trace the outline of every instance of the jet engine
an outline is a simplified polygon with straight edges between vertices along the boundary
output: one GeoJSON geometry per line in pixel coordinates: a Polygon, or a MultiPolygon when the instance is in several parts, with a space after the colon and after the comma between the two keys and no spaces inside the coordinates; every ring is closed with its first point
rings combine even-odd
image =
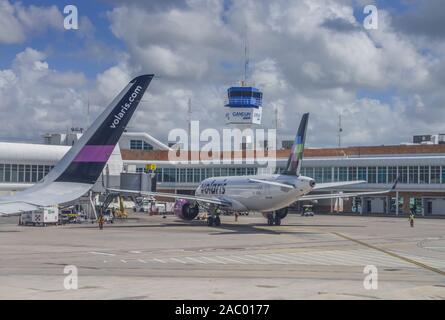
{"type": "MultiPolygon", "coordinates": [[[[278,217],[280,220],[285,218],[287,216],[288,212],[288,207],[277,210],[274,212],[276,217],[278,217]]],[[[266,219],[272,216],[272,212],[263,212],[262,214],[266,219]]]]}
{"type": "Polygon", "coordinates": [[[285,208],[280,209],[276,211],[275,212],[276,216],[280,218],[280,219],[284,219],[287,215],[288,213],[288,209],[287,207],[285,208]]]}
{"type": "Polygon", "coordinates": [[[175,203],[174,208],[174,212],[176,216],[184,220],[190,221],[191,220],[195,219],[199,213],[199,207],[197,203],[184,199],[177,199],[175,203]]]}

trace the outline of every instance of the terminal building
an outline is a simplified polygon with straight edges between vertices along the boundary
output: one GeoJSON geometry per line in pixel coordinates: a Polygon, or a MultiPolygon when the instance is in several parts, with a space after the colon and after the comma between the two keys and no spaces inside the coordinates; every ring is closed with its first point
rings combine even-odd
{"type": "MultiPolygon", "coordinates": [[[[313,178],[319,183],[345,181],[362,180],[367,182],[341,188],[344,192],[361,191],[371,191],[389,189],[399,176],[397,191],[384,196],[372,197],[359,197],[347,200],[340,204],[327,200],[316,204],[316,210],[320,212],[331,212],[337,210],[347,212],[399,214],[407,214],[414,207],[419,214],[430,215],[445,215],[445,145],[416,145],[412,145],[306,149],[303,163],[302,174],[313,178]]],[[[198,186],[199,182],[207,177],[233,175],[247,175],[268,173],[268,169],[258,165],[246,164],[253,161],[243,158],[244,152],[231,157],[239,160],[240,164],[184,163],[173,163],[168,160],[168,152],[162,151],[151,151],[121,150],[125,164],[136,166],[136,170],[142,171],[147,163],[153,163],[157,165],[157,179],[159,191],[182,193],[191,193],[198,186]]],[[[276,162],[277,172],[283,171],[290,151],[286,149],[276,151],[276,162]]]]}
{"type": "MultiPolygon", "coordinates": [[[[319,183],[360,180],[367,182],[342,188],[343,192],[362,191],[371,191],[389,189],[398,176],[400,182],[396,191],[386,195],[371,197],[359,197],[347,199],[343,201],[324,200],[314,204],[315,212],[343,212],[399,214],[408,214],[413,207],[420,214],[428,216],[433,215],[445,215],[445,144],[420,144],[334,148],[306,148],[302,174],[313,178],[319,183]]],[[[169,147],[146,133],[125,133],[109,161],[108,166],[109,176],[113,177],[111,186],[117,186],[120,173],[124,171],[143,172],[148,165],[156,164],[157,190],[163,192],[171,192],[183,194],[191,194],[203,179],[215,176],[249,175],[265,173],[269,173],[271,169],[257,163],[256,159],[249,158],[245,150],[237,153],[231,152],[230,157],[235,161],[226,164],[221,161],[192,161],[181,163],[169,161],[169,147]]],[[[55,137],[53,141],[49,136],[45,136],[45,144],[0,143],[0,191],[5,194],[25,189],[43,178],[63,156],[74,142],[70,139],[55,137]]],[[[276,173],[284,169],[289,153],[288,149],[276,150],[276,173]]],[[[342,190],[329,190],[333,192],[342,190]]]]}

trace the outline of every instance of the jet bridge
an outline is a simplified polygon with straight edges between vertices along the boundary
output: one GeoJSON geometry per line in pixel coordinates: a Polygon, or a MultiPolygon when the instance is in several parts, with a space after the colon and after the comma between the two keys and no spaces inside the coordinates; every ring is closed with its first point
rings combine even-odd
{"type": "Polygon", "coordinates": [[[156,174],[151,172],[147,173],[143,172],[137,173],[122,172],[120,178],[120,189],[125,190],[139,191],[141,192],[156,191],[156,174]]]}
{"type": "MultiPolygon", "coordinates": [[[[127,190],[139,192],[145,192],[156,191],[156,175],[151,169],[147,172],[122,172],[120,176],[120,185],[119,189],[123,190],[127,190]]],[[[137,204],[142,201],[141,197],[137,197],[133,194],[135,193],[127,194],[124,192],[106,192],[105,197],[101,208],[104,212],[116,197],[122,196],[126,196],[131,197],[133,201],[137,204]]]]}

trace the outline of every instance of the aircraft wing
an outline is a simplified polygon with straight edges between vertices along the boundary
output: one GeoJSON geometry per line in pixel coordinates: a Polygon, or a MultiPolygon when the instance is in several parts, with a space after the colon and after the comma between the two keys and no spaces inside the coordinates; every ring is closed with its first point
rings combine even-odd
{"type": "Polygon", "coordinates": [[[355,181],[337,182],[321,183],[317,183],[313,189],[313,190],[330,188],[348,186],[346,185],[351,185],[363,183],[364,183],[368,182],[364,180],[359,180],[355,181]]]}
{"type": "MultiPolygon", "coordinates": [[[[337,182],[316,184],[313,190],[330,188],[337,187],[341,187],[349,185],[357,184],[361,183],[365,183],[367,182],[363,180],[359,180],[357,181],[337,182]]],[[[277,182],[273,181],[258,179],[250,178],[249,181],[252,182],[265,184],[291,189],[295,189],[294,185],[277,182]]]]}
{"type": "Polygon", "coordinates": [[[82,196],[88,192],[93,185],[86,184],[63,182],[54,182],[50,184],[36,184],[34,187],[18,193],[16,195],[0,198],[0,216],[4,216],[20,214],[22,212],[37,210],[40,207],[52,206],[72,201],[82,196]]]}
{"type": "Polygon", "coordinates": [[[331,199],[344,198],[360,196],[373,195],[385,194],[394,191],[398,183],[398,179],[397,179],[391,188],[387,190],[376,191],[364,192],[358,192],[338,193],[330,194],[310,195],[306,195],[301,197],[296,200],[298,201],[320,200],[322,199],[331,199]]]}
{"type": "Polygon", "coordinates": [[[131,190],[114,189],[110,188],[109,187],[108,191],[123,193],[140,195],[144,196],[163,197],[175,199],[183,199],[195,201],[202,202],[209,204],[214,204],[224,206],[231,206],[231,203],[228,201],[223,199],[202,197],[190,195],[175,194],[169,193],[155,192],[141,191],[143,192],[131,190]]]}
{"type": "Polygon", "coordinates": [[[22,202],[11,202],[9,203],[0,203],[0,211],[1,209],[0,215],[3,216],[11,216],[20,214],[22,212],[38,210],[38,206],[35,206],[35,205],[22,202]]]}
{"type": "Polygon", "coordinates": [[[98,179],[128,123],[133,115],[154,75],[142,75],[133,79],[120,93],[93,123],[89,128],[43,180],[31,187],[12,196],[6,196],[0,197],[0,216],[18,214],[25,211],[31,211],[46,206],[52,206],[74,201],[88,192],[98,179]]]}

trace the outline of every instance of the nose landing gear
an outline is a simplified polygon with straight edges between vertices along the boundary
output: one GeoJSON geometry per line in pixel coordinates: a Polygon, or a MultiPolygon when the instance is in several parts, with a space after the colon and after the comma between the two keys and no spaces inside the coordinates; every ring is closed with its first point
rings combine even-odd
{"type": "Polygon", "coordinates": [[[277,215],[275,215],[274,221],[277,226],[281,225],[281,218],[277,215]]]}
{"type": "Polygon", "coordinates": [[[284,208],[271,212],[267,213],[263,213],[263,214],[267,219],[267,223],[269,226],[276,225],[278,226],[281,225],[281,220],[285,218],[287,216],[288,212],[288,208],[284,208]]]}

